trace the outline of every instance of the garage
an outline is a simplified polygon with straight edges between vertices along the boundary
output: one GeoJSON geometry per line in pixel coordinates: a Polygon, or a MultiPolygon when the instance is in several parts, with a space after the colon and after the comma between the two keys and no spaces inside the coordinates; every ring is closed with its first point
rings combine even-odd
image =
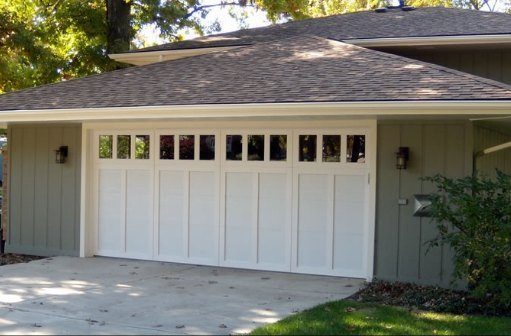
{"type": "Polygon", "coordinates": [[[165,128],[154,124],[149,127],[101,127],[91,131],[90,152],[93,156],[93,220],[95,224],[95,255],[252,269],[371,278],[374,223],[374,187],[371,177],[373,168],[372,156],[375,150],[375,129],[371,123],[335,122],[330,123],[305,123],[279,124],[263,127],[261,123],[249,127],[226,123],[216,124],[211,127],[171,127],[165,128]],[[302,126],[315,124],[324,126],[309,128],[302,126]]]}

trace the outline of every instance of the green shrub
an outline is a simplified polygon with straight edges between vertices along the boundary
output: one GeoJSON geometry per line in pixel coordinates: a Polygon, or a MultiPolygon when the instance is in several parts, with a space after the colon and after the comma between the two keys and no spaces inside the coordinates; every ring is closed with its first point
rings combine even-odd
{"type": "Polygon", "coordinates": [[[439,236],[430,242],[431,247],[446,244],[451,245],[455,255],[455,278],[467,281],[469,290],[474,297],[487,299],[491,303],[507,309],[511,307],[511,176],[497,171],[497,177],[493,179],[477,176],[453,179],[438,175],[424,179],[434,183],[438,191],[432,195],[431,213],[433,221],[438,224],[439,236]]]}

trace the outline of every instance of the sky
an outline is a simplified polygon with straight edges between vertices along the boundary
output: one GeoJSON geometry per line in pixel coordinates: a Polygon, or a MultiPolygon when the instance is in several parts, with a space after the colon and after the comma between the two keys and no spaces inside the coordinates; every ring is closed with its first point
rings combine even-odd
{"type": "MultiPolygon", "coordinates": [[[[254,28],[268,25],[272,23],[267,20],[265,12],[250,7],[240,8],[235,7],[231,9],[237,16],[245,15],[246,18],[243,27],[240,27],[240,23],[228,13],[230,7],[215,7],[210,10],[208,15],[203,21],[205,26],[209,26],[217,20],[220,25],[221,31],[212,33],[224,33],[238,30],[241,28],[254,28]]],[[[160,38],[158,30],[156,29],[154,25],[148,25],[142,29],[141,34],[146,46],[165,43],[166,41],[160,38]]],[[[191,39],[199,36],[194,30],[187,30],[181,32],[185,39],[191,39]]],[[[206,0],[202,3],[206,5],[219,3],[219,0],[206,0]]]]}

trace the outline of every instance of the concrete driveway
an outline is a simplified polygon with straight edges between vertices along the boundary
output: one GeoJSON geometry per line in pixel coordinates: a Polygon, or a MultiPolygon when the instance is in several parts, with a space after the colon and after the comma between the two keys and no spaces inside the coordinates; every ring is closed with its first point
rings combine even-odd
{"type": "Polygon", "coordinates": [[[0,334],[217,334],[246,333],[258,326],[276,321],[293,313],[329,300],[341,299],[354,293],[364,281],[353,279],[302,275],[144,261],[104,258],[86,258],[57,257],[19,264],[0,267],[0,334]]]}

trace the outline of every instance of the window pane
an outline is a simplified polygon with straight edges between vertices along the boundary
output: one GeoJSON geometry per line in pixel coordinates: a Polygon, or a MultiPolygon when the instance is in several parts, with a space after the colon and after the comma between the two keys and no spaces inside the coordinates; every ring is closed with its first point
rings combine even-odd
{"type": "Polygon", "coordinates": [[[365,135],[347,135],[347,162],[354,162],[365,163],[365,135]]]}
{"type": "Polygon", "coordinates": [[[287,135],[270,135],[270,160],[273,161],[286,161],[287,157],[287,135]]]}
{"type": "Polygon", "coordinates": [[[229,160],[242,160],[242,136],[240,135],[227,135],[226,138],[226,159],[229,160]]]}
{"type": "Polygon", "coordinates": [[[136,135],[135,142],[135,158],[138,159],[149,159],[150,142],[150,138],[149,135],[136,135]]]}
{"type": "Polygon", "coordinates": [[[251,161],[264,161],[264,135],[249,135],[248,138],[248,160],[251,161]]]}
{"type": "Polygon", "coordinates": [[[129,135],[118,135],[117,138],[117,158],[120,159],[128,159],[130,158],[131,144],[131,136],[129,135]]]}
{"type": "Polygon", "coordinates": [[[200,160],[214,160],[215,158],[215,136],[213,135],[200,135],[200,160]]]}
{"type": "Polygon", "coordinates": [[[100,135],[99,138],[99,158],[112,158],[113,142],[113,136],[111,135],[100,135]]]}
{"type": "Polygon", "coordinates": [[[179,138],[179,159],[182,160],[194,160],[194,139],[195,139],[194,135],[180,135],[179,138]]]}
{"type": "Polygon", "coordinates": [[[323,162],[340,162],[340,155],[341,149],[340,147],[341,139],[340,135],[323,135],[323,139],[322,156],[323,162]]]}
{"type": "Polygon", "coordinates": [[[173,160],[174,158],[174,136],[172,135],[161,135],[160,138],[160,159],[167,160],[173,160]]]}
{"type": "Polygon", "coordinates": [[[300,135],[299,138],[299,161],[316,161],[316,150],[317,136],[315,135],[300,135]]]}

